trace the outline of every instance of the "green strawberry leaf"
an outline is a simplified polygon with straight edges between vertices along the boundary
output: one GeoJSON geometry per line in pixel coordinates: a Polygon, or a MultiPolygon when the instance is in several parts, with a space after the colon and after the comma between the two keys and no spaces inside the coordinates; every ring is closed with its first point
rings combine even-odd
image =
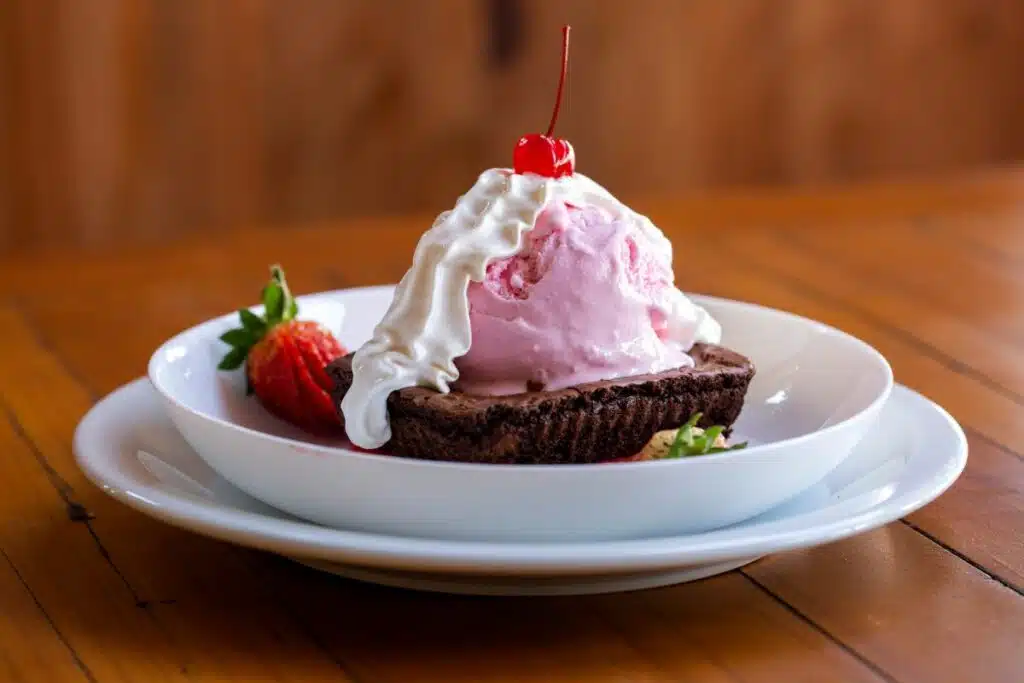
{"type": "Polygon", "coordinates": [[[265,317],[269,327],[281,321],[284,311],[284,293],[281,287],[274,282],[270,282],[264,287],[262,293],[262,300],[265,310],[265,317]]]}
{"type": "Polygon", "coordinates": [[[298,306],[287,284],[283,269],[277,264],[271,266],[271,279],[263,289],[263,301],[265,309],[265,314],[268,327],[294,319],[298,312],[298,306]]]}
{"type": "Polygon", "coordinates": [[[220,340],[228,344],[233,347],[239,347],[247,349],[251,347],[255,342],[255,335],[247,329],[243,328],[235,328],[227,331],[220,336],[220,340]]]}
{"type": "Polygon", "coordinates": [[[265,311],[263,318],[246,308],[239,309],[238,313],[242,326],[225,332],[220,339],[232,347],[231,351],[224,357],[218,367],[223,370],[233,370],[241,367],[251,348],[260,342],[270,329],[279,324],[294,319],[298,313],[298,305],[286,282],[283,269],[277,264],[270,267],[271,277],[262,290],[261,297],[265,311]]]}
{"type": "Polygon", "coordinates": [[[218,369],[223,370],[235,370],[239,368],[244,364],[247,354],[248,348],[235,347],[218,363],[218,369]]]}
{"type": "Polygon", "coordinates": [[[241,320],[244,329],[249,331],[257,338],[261,336],[266,330],[267,325],[265,320],[248,309],[244,308],[237,311],[241,320]]]}

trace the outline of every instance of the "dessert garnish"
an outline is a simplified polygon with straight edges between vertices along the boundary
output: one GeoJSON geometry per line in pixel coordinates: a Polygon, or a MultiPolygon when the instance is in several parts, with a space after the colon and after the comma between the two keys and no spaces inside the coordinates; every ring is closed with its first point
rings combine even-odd
{"type": "Polygon", "coordinates": [[[704,414],[697,411],[682,427],[657,431],[636,455],[618,458],[608,462],[631,462],[672,459],[710,454],[747,448],[746,442],[729,445],[724,435],[726,429],[724,425],[714,425],[705,429],[697,426],[704,414]]]}
{"type": "Polygon", "coordinates": [[[681,427],[677,430],[672,443],[665,457],[669,459],[692,456],[709,454],[744,449],[747,445],[747,441],[728,446],[723,435],[725,427],[721,425],[714,425],[704,429],[696,426],[703,413],[697,412],[681,427]]]}
{"type": "Polygon", "coordinates": [[[513,156],[515,173],[534,173],[545,177],[558,178],[573,174],[575,165],[574,149],[567,140],[554,138],[553,135],[561,106],[568,65],[568,55],[570,27],[566,25],[563,30],[561,69],[552,116],[546,134],[533,133],[521,137],[515,147],[513,156]]]}
{"type": "Polygon", "coordinates": [[[329,394],[333,384],[325,369],[330,362],[347,352],[328,329],[318,322],[297,319],[298,305],[288,286],[282,267],[275,265],[270,268],[271,278],[262,291],[263,315],[258,315],[245,308],[238,310],[241,326],[225,332],[219,339],[232,347],[217,366],[221,370],[235,370],[245,365],[248,393],[254,393],[263,406],[279,417],[313,433],[322,434],[340,431],[335,405],[329,394]]]}

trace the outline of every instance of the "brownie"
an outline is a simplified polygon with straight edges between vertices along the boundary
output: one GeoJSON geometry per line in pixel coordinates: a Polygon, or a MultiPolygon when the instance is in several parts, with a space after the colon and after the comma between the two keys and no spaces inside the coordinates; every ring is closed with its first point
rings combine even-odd
{"type": "MultiPolygon", "coordinates": [[[[699,426],[722,425],[730,429],[743,407],[746,391],[756,369],[746,357],[718,345],[698,344],[690,351],[696,365],[660,373],[584,384],[562,390],[529,392],[507,396],[483,396],[453,391],[447,394],[415,386],[392,393],[387,403],[392,435],[386,449],[396,454],[415,458],[501,464],[541,463],[546,464],[594,463],[632,455],[640,451],[656,432],[682,425],[695,411],[704,413],[699,426]]],[[[332,362],[327,369],[334,383],[333,395],[341,420],[340,401],[352,383],[351,353],[332,362]]]]}

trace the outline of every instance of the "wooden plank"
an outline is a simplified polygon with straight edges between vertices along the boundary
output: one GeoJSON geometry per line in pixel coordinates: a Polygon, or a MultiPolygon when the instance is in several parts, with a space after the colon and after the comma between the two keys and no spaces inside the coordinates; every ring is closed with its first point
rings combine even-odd
{"type": "Polygon", "coordinates": [[[30,190],[23,220],[9,223],[13,244],[165,239],[249,221],[283,222],[419,208],[456,193],[482,168],[507,163],[518,135],[542,127],[550,111],[560,21],[570,20],[577,28],[570,91],[559,130],[575,143],[582,170],[624,195],[746,183],[777,184],[930,171],[1015,160],[1024,150],[1019,114],[1024,92],[1017,76],[1024,58],[1024,11],[1012,2],[906,0],[869,8],[804,0],[751,0],[728,7],[712,0],[683,3],[655,0],[629,8],[616,3],[520,1],[521,38],[500,68],[482,58],[489,40],[482,3],[473,1],[360,3],[291,2],[195,3],[107,0],[84,3],[13,0],[6,14],[15,28],[6,44],[20,75],[5,91],[18,150],[13,185],[30,190]],[[622,95],[622,86],[641,78],[650,86],[622,95]]]}
{"type": "Polygon", "coordinates": [[[706,581],[655,591],[599,597],[501,600],[410,593],[340,584],[328,577],[296,576],[281,582],[282,596],[302,612],[304,622],[359,678],[382,683],[415,683],[421,681],[618,681],[726,683],[745,681],[886,681],[884,677],[765,594],[740,574],[732,573],[706,581]]]}
{"type": "MultiPolygon", "coordinates": [[[[173,264],[192,277],[181,278],[183,287],[201,287],[203,278],[218,274],[245,277],[248,268],[262,269],[269,261],[304,262],[323,270],[356,272],[359,276],[345,278],[352,285],[389,282],[407,267],[416,238],[431,224],[437,212],[451,207],[456,196],[435,195],[429,212],[409,216],[354,219],[341,223],[322,223],[287,227],[288,239],[281,239],[281,229],[253,226],[246,230],[219,234],[182,235],[174,244],[160,248],[168,268],[151,270],[152,247],[124,245],[110,249],[91,251],[87,260],[76,250],[36,250],[5,261],[11,294],[32,298],[46,298],[63,289],[49,271],[60,272],[95,287],[115,288],[117,283],[129,280],[136,286],[147,286],[148,276],[171,277],[173,264]],[[373,259],[350,258],[366,245],[371,248],[373,259]],[[323,250],[323,259],[309,259],[310,249],[323,250]]],[[[847,229],[881,221],[903,220],[928,213],[972,217],[989,227],[993,213],[1007,216],[1024,191],[1024,171],[1009,170],[952,174],[931,180],[868,184],[852,188],[843,186],[775,192],[749,190],[742,192],[711,192],[671,201],[656,198],[638,202],[634,208],[649,214],[658,225],[673,235],[691,237],[686,243],[703,241],[710,230],[731,236],[736,230],[766,226],[814,225],[816,229],[847,229]]]]}
{"type": "Polygon", "coordinates": [[[0,4],[0,251],[6,251],[13,242],[17,224],[23,213],[24,194],[21,187],[15,187],[16,182],[23,183],[26,175],[16,172],[16,160],[13,152],[16,133],[14,124],[15,64],[15,48],[13,10],[10,3],[0,4]]]}
{"type": "Polygon", "coordinates": [[[0,396],[22,433],[43,460],[65,495],[96,516],[89,524],[70,521],[59,495],[26,445],[9,428],[0,434],[5,451],[17,455],[0,461],[6,481],[22,482],[0,499],[0,505],[11,506],[0,517],[11,521],[3,528],[6,550],[61,631],[100,681],[186,680],[193,675],[227,679],[237,676],[246,681],[268,675],[279,681],[348,680],[337,662],[322,651],[271,598],[249,568],[254,554],[171,528],[126,509],[89,484],[73,462],[69,444],[75,424],[92,402],[88,393],[65,373],[59,362],[37,344],[16,313],[0,307],[0,322],[4,330],[0,351],[20,360],[0,366],[0,396]],[[73,557],[75,570],[69,574],[63,568],[73,557]],[[145,657],[128,657],[129,652],[145,652],[145,657]],[[118,647],[110,646],[114,637],[123,638],[118,647]]]}
{"type": "MultiPolygon", "coordinates": [[[[63,106],[67,132],[70,213],[76,218],[76,242],[85,245],[110,242],[118,233],[119,224],[130,214],[133,202],[132,194],[141,189],[129,168],[139,151],[150,144],[141,139],[138,121],[140,101],[151,92],[144,87],[132,87],[133,76],[146,61],[144,17],[147,4],[122,0],[97,0],[90,3],[59,3],[65,29],[61,35],[61,70],[67,75],[63,106]]],[[[148,226],[140,225],[136,228],[144,235],[148,226]]]]}
{"type": "MultiPolygon", "coordinates": [[[[135,597],[111,566],[85,524],[70,519],[67,505],[45,473],[36,456],[17,431],[21,428],[8,413],[0,421],[0,449],[6,456],[0,460],[4,481],[18,483],[6,487],[0,502],[0,547],[61,634],[96,680],[114,682],[186,681],[187,661],[147,611],[138,607],[135,597]],[[112,650],[111,643],[118,643],[116,655],[112,650]]],[[[32,649],[11,653],[19,667],[29,666],[36,655],[32,649]]],[[[4,411],[11,409],[6,381],[0,393],[4,398],[4,411]]],[[[58,410],[53,395],[43,404],[58,410]]],[[[5,363],[0,371],[7,376],[6,367],[17,364],[5,363]]]]}
{"type": "Polygon", "coordinates": [[[265,112],[270,103],[270,66],[272,55],[268,39],[272,34],[270,1],[258,0],[239,4],[205,3],[187,7],[193,30],[191,48],[195,53],[189,78],[196,84],[197,126],[203,145],[212,145],[205,150],[209,162],[210,184],[205,190],[210,197],[209,225],[216,226],[247,224],[267,215],[268,199],[275,189],[270,184],[276,180],[268,143],[276,121],[265,112]]]}
{"type": "Polygon", "coordinates": [[[19,223],[10,225],[9,245],[14,246],[37,243],[52,243],[62,236],[75,235],[78,227],[70,210],[67,131],[62,93],[68,75],[62,70],[63,46],[60,33],[66,26],[59,2],[16,2],[4,10],[11,42],[6,48],[12,68],[7,69],[6,83],[11,99],[7,119],[10,129],[3,141],[8,144],[12,185],[16,187],[19,223]]]}
{"type": "Polygon", "coordinates": [[[897,681],[926,681],[930,683],[1001,682],[1024,680],[1024,659],[1019,652],[1020,638],[1024,631],[1024,599],[904,525],[897,524],[838,544],[773,556],[747,570],[751,576],[802,614],[870,660],[897,681]]]}
{"type": "MultiPolygon", "coordinates": [[[[792,281],[841,302],[844,307],[879,326],[902,331],[908,342],[948,365],[964,366],[978,381],[1024,406],[1024,367],[1020,362],[1020,346],[1010,338],[994,335],[989,326],[990,321],[1024,319],[1024,278],[1018,282],[1008,279],[999,285],[1000,297],[977,297],[969,317],[936,288],[931,294],[924,296],[892,281],[901,273],[907,271],[933,271],[928,244],[935,244],[912,225],[897,223],[866,229],[843,231],[830,238],[804,229],[793,229],[781,233],[749,232],[734,244],[734,249],[765,267],[783,273],[792,281]],[[846,255],[848,251],[860,254],[869,250],[877,253],[870,258],[878,264],[868,272],[851,263],[868,257],[846,255]],[[907,268],[904,260],[910,253],[928,267],[907,268]],[[856,243],[838,235],[847,233],[857,235],[856,243]]],[[[942,274],[947,289],[961,289],[960,284],[950,288],[952,273],[956,272],[955,281],[962,277],[971,282],[977,281],[981,270],[991,273],[993,268],[979,268],[969,254],[963,253],[954,264],[954,255],[947,254],[945,265],[934,264],[942,274]]]]}
{"type": "Polygon", "coordinates": [[[5,553],[0,550],[0,680],[25,683],[92,682],[96,679],[64,639],[28,588],[5,553]]]}
{"type": "Polygon", "coordinates": [[[925,305],[946,309],[973,324],[981,331],[1012,344],[1024,342],[1024,316],[1019,315],[1021,294],[1024,289],[1024,269],[1000,267],[976,252],[944,240],[928,239],[917,230],[901,228],[823,232],[810,229],[791,234],[792,241],[817,258],[842,268],[857,278],[874,281],[880,286],[902,291],[925,305]],[[911,258],[919,267],[906,267],[911,258]]]}
{"type": "Polygon", "coordinates": [[[955,486],[933,503],[908,518],[911,524],[944,545],[963,555],[1019,592],[1024,593],[1024,461],[1021,456],[975,434],[969,434],[970,451],[968,466],[955,486]]]}
{"type": "Polygon", "coordinates": [[[708,583],[722,584],[712,593],[701,584],[667,588],[628,596],[604,596],[594,599],[596,613],[611,622],[633,646],[679,681],[691,680],[695,652],[703,653],[727,680],[746,681],[775,680],[788,682],[873,679],[889,681],[883,671],[839,642],[845,656],[840,657],[831,636],[809,631],[798,626],[800,622],[792,619],[791,608],[782,601],[768,603],[749,599],[759,588],[748,582],[727,582],[728,576],[713,578],[708,583]],[[855,656],[866,663],[872,672],[851,672],[842,663],[855,656]],[[804,647],[837,652],[833,657],[809,659],[800,654],[804,647]],[[736,648],[738,642],[750,643],[750,647],[736,648]],[[737,615],[754,613],[741,619],[737,615]]]}
{"type": "Polygon", "coordinates": [[[1024,265],[1024,231],[1021,227],[1021,215],[1019,207],[1008,207],[1005,209],[988,211],[977,217],[945,217],[940,221],[928,221],[922,227],[928,235],[943,239],[957,247],[977,250],[981,257],[1002,262],[1004,266],[1012,267],[1024,265]]]}

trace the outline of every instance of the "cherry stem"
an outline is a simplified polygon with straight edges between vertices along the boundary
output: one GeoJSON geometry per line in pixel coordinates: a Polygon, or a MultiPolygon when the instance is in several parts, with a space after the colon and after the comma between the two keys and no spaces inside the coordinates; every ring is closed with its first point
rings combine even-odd
{"type": "Polygon", "coordinates": [[[562,30],[563,35],[561,72],[556,94],[556,98],[552,116],[546,133],[546,137],[552,137],[561,106],[563,90],[567,73],[570,26],[566,24],[562,30]]]}

